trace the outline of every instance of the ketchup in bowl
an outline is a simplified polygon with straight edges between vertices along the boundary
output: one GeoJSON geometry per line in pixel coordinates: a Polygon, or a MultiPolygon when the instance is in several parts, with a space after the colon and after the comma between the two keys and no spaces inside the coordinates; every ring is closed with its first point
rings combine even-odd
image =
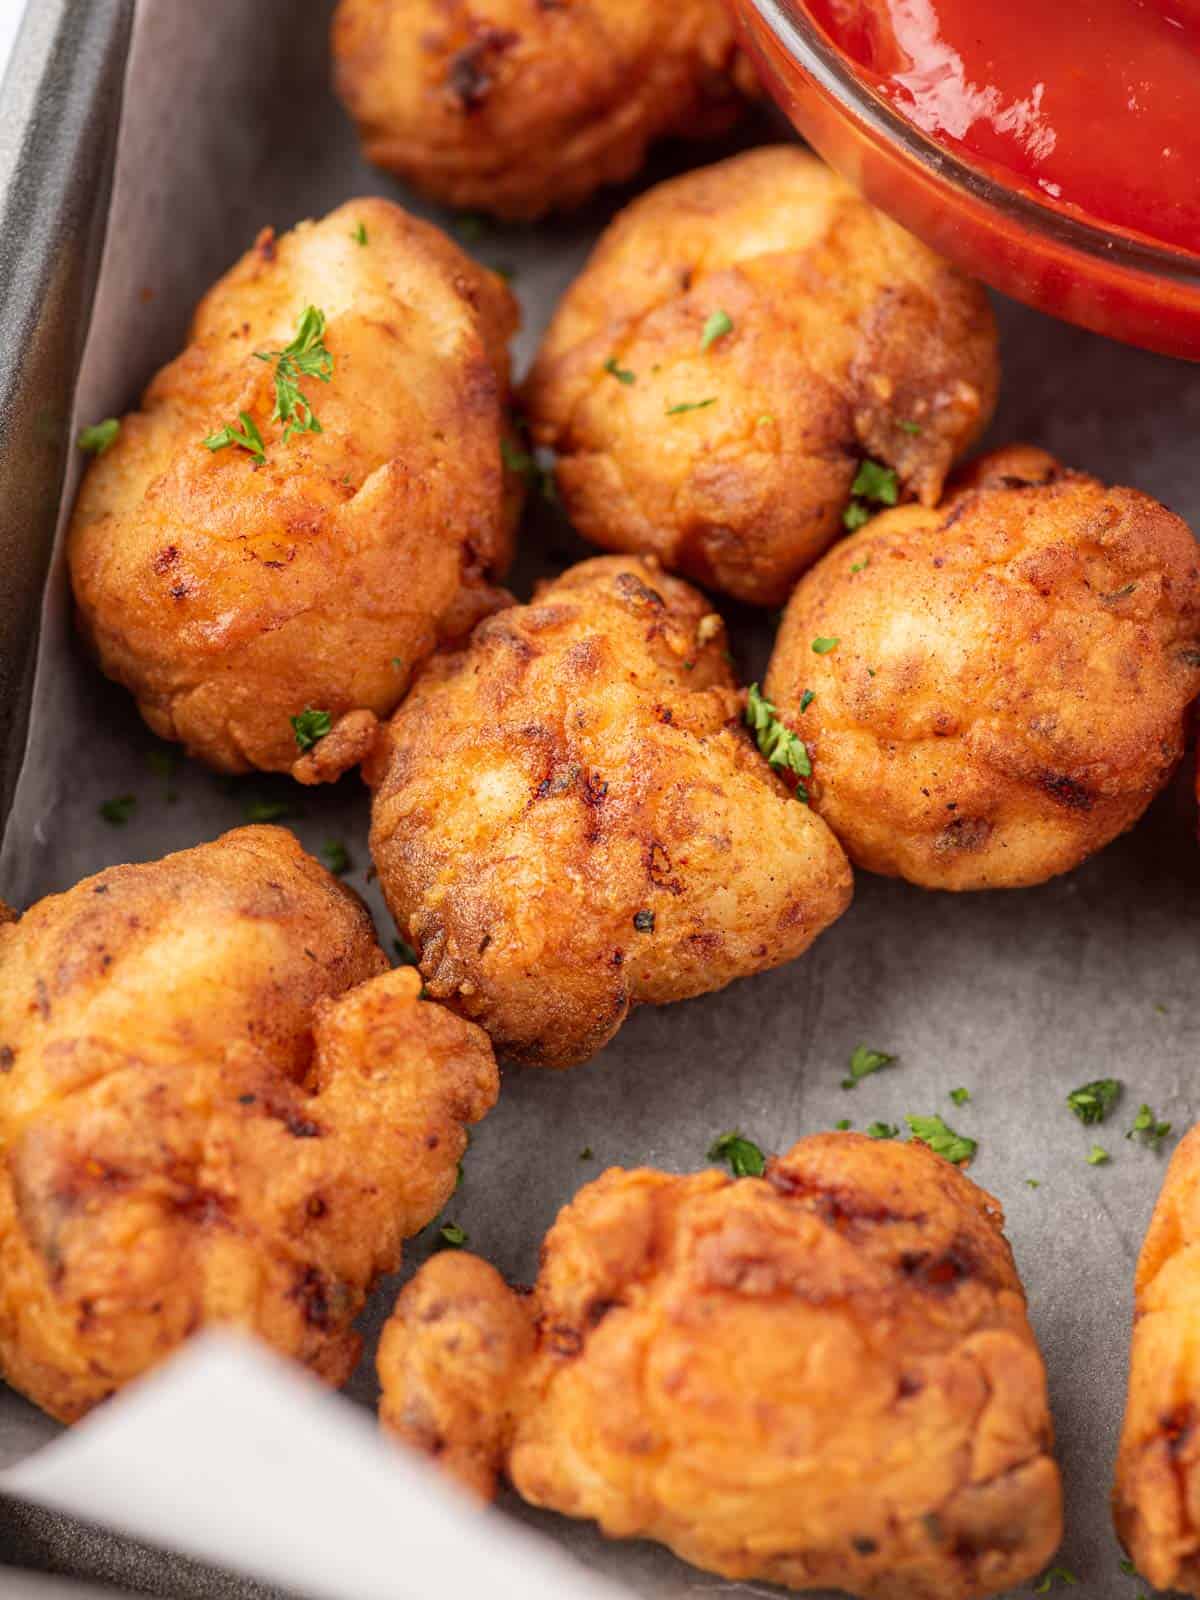
{"type": "Polygon", "coordinates": [[[1200,360],[1200,0],[730,0],[763,81],[813,145],[877,204],[941,251],[1000,289],[1084,326],[1162,351],[1200,360]]]}
{"type": "Polygon", "coordinates": [[[869,82],[901,115],[940,143],[1026,187],[1054,205],[1186,250],[1200,253],[1200,0],[809,0],[813,16],[869,82]]]}

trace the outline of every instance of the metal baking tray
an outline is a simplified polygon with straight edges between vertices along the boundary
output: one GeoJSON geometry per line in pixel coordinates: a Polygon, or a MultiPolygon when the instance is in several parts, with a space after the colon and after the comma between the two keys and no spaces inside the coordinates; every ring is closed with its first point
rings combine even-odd
{"type": "MultiPolygon", "coordinates": [[[[1062,1103],[1078,1082],[1113,1073],[1182,1133],[1197,1112],[1200,855],[1186,773],[1140,826],[1073,875],[1032,891],[950,897],[859,874],[855,906],[800,962],[696,1002],[638,1013],[594,1063],[561,1076],[508,1070],[499,1107],[477,1132],[454,1213],[478,1249],[514,1278],[529,1279],[546,1225],[580,1183],[610,1163],[696,1168],[715,1134],[734,1125],[774,1148],[849,1115],[858,1124],[940,1109],[981,1143],[972,1175],[1001,1199],[1047,1362],[1067,1495],[1066,1564],[1094,1600],[1134,1600],[1108,1520],[1108,1486],[1123,1400],[1135,1257],[1166,1160],[1114,1137],[1111,1166],[1088,1166],[1089,1136],[1062,1103]],[[898,1053],[900,1065],[847,1094],[839,1086],[850,1051],[861,1042],[898,1053]],[[970,1087],[970,1106],[948,1107],[949,1088],[970,1087]]],[[[146,760],[153,743],[126,697],[101,679],[75,645],[53,537],[59,503],[73,494],[79,468],[69,448],[73,390],[85,421],[129,408],[152,370],[179,348],[192,304],[267,221],[283,227],[361,192],[411,199],[361,162],[353,134],[328,88],[327,28],[333,0],[209,0],[202,11],[163,0],[35,0],[0,99],[0,508],[0,802],[9,815],[0,856],[0,895],[21,906],[117,859],[147,859],[238,824],[251,791],[295,798],[295,830],[311,848],[334,833],[349,844],[354,873],[386,936],[390,925],[365,872],[366,797],[356,780],[301,797],[275,780],[228,785],[195,768],[178,774],[179,803],[170,806],[146,760]],[[101,800],[136,791],[137,821],[115,830],[98,818],[101,800]]],[[[1101,476],[1150,490],[1200,527],[1200,369],[1121,347],[999,301],[1006,381],[989,444],[1026,438],[1101,476]]],[[[166,1596],[250,1596],[263,1590],[68,1520],[11,1504],[0,1507],[0,1560],[166,1596]]],[[[513,267],[526,318],[516,355],[523,367],[552,306],[624,194],[614,194],[580,215],[544,227],[492,229],[472,248],[491,264],[513,267]]],[[[510,1512],[648,1600],[769,1591],[700,1574],[647,1544],[609,1544],[593,1529],[507,1503],[510,1512]]],[[[537,507],[527,523],[515,589],[585,553],[551,510],[537,507]]],[[[54,1426],[0,1388],[0,1465],[54,1435],[54,1426]]],[[[762,671],[772,619],[725,606],[745,676],[762,671]]],[[[375,1295],[364,1324],[370,1346],[395,1292],[395,1280],[375,1295]]],[[[348,1392],[365,1406],[375,1399],[370,1351],[348,1392]]],[[[419,1239],[408,1249],[407,1272],[427,1253],[419,1239]]]]}

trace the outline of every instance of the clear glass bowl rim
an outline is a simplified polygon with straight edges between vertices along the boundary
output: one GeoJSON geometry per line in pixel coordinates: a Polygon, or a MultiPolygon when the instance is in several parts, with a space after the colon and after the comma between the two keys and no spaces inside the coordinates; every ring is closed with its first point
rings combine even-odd
{"type": "Polygon", "coordinates": [[[1117,268],[1136,271],[1193,288],[1200,288],[1200,258],[1117,229],[1109,229],[1052,207],[970,165],[907,121],[865,83],[803,8],[803,0],[737,0],[756,14],[795,65],[872,136],[922,167],[935,181],[954,187],[989,209],[999,211],[1026,231],[1117,268]]]}

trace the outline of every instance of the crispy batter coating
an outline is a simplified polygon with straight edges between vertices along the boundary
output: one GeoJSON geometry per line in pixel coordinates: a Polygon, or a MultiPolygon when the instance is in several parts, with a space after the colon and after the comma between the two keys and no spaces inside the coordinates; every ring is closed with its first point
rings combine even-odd
{"type": "Polygon", "coordinates": [[[279,828],[247,828],[157,862],[109,869],[0,927],[0,1375],[57,1418],[71,1422],[208,1324],[231,1324],[256,1333],[333,1384],[347,1380],[362,1344],[351,1325],[376,1277],[399,1263],[402,1241],[434,1217],[453,1191],[466,1132],[495,1102],[498,1075],[486,1036],[436,1005],[419,1003],[420,982],[411,969],[390,972],[363,905],[279,828]]]}
{"type": "Polygon", "coordinates": [[[530,1064],[563,1067],[585,1060],[614,1035],[635,1002],[663,1003],[704,993],[797,956],[847,907],[851,893],[850,869],[829,830],[774,777],[741,726],[742,701],[728,665],[723,624],[700,594],[637,557],[606,557],[582,563],[539,589],[533,605],[507,610],[479,625],[467,650],[431,661],[366,770],[375,795],[371,847],[383,890],[403,936],[415,947],[431,994],[487,1028],[499,1053],[530,1064]]]}
{"type": "Polygon", "coordinates": [[[449,205],[523,219],[579,204],[602,185],[624,181],[639,171],[651,143],[667,135],[709,136],[730,127],[753,84],[749,68],[736,50],[732,21],[720,0],[461,0],[341,0],[334,19],[332,42],[337,90],[360,130],[367,158],[449,205]]]}
{"type": "Polygon", "coordinates": [[[1173,1156],[1137,1263],[1135,1311],[1126,1413],[1116,1467],[1114,1517],[1118,1534],[1140,1572],[1154,1588],[1200,1595],[1200,1130],[1197,1126],[1180,1143],[1173,1156]]]}
{"type": "MultiPolygon", "coordinates": [[[[69,559],[81,624],[106,673],[133,691],[149,726],[221,771],[291,770],[299,754],[289,719],[306,708],[385,717],[401,699],[414,668],[440,641],[460,637],[501,600],[491,583],[510,563],[514,502],[500,462],[509,337],[517,321],[515,302],[501,281],[472,262],[441,233],[382,200],[362,199],[276,239],[270,229],[199,305],[185,352],[153,378],[139,410],[124,418],[117,442],[88,470],[71,525],[69,559]],[[275,364],[255,356],[288,347],[309,304],[324,312],[333,377],[300,379],[323,430],[282,438],[282,424],[272,421],[275,364]],[[249,413],[266,443],[265,465],[237,446],[210,453],[203,440],[249,413]]],[[[310,782],[338,775],[330,759],[303,763],[296,776],[310,782]]],[[[342,763],[355,759],[354,741],[342,741],[342,763]]]]}
{"type": "Polygon", "coordinates": [[[860,461],[867,456],[896,469],[899,491],[933,505],[952,462],[976,437],[992,413],[998,381],[997,332],[984,290],[867,204],[852,188],[805,151],[792,146],[760,149],[661,185],[638,200],[613,223],[554,317],[522,394],[537,442],[558,452],[557,487],[583,536],[606,548],[654,552],[667,567],[754,604],[782,604],[799,574],[839,535],[860,461]]]}
{"type": "Polygon", "coordinates": [[[842,1590],[874,1600],[965,1600],[1009,1589],[1040,1570],[1061,1538],[1061,1498],[1043,1368],[996,1202],[922,1144],[883,1144],[853,1133],[803,1139],[759,1180],[614,1169],[583,1189],[547,1235],[534,1294],[521,1298],[477,1258],[435,1256],[403,1291],[379,1349],[383,1426],[486,1495],[502,1472],[531,1503],[597,1522],[608,1536],[656,1538],[692,1564],[734,1579],[842,1590]]]}
{"type": "Polygon", "coordinates": [[[1041,451],[1016,446],[983,459],[957,480],[938,508],[901,507],[878,516],[801,581],[788,607],[765,684],[783,719],[806,739],[814,766],[813,803],[859,866],[933,888],[956,890],[1029,886],[1073,868],[1135,822],[1169,778],[1184,748],[1186,707],[1200,688],[1200,549],[1184,522],[1146,495],[1066,470],[1041,451]],[[812,647],[820,639],[838,641],[825,655],[812,647]],[[814,696],[801,714],[803,692],[814,696]]]}

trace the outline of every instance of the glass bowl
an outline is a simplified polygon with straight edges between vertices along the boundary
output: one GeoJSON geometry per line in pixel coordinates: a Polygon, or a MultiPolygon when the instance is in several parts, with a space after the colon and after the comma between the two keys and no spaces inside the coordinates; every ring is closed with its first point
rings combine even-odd
{"type": "Polygon", "coordinates": [[[730,0],[746,47],[770,93],[813,147],[872,201],[937,250],[998,289],[1044,311],[1106,335],[1167,354],[1200,361],[1200,258],[1063,212],[959,158],[914,127],[865,84],[797,0],[730,0]]]}

